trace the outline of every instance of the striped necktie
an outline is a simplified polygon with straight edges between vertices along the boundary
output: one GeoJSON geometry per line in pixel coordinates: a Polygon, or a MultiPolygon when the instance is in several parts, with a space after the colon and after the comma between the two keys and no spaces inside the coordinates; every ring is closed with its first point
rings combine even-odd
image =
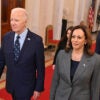
{"type": "Polygon", "coordinates": [[[14,61],[17,62],[20,54],[20,44],[19,40],[20,36],[18,35],[16,38],[16,40],[14,46],[14,61]]]}

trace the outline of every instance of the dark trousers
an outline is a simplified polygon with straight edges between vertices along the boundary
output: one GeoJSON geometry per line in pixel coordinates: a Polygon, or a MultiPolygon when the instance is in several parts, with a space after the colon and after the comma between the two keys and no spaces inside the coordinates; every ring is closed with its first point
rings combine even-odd
{"type": "Polygon", "coordinates": [[[12,96],[12,100],[31,100],[31,96],[21,97],[17,97],[13,92],[12,96]]]}
{"type": "Polygon", "coordinates": [[[11,100],[31,100],[31,97],[18,97],[12,96],[13,99],[11,100]]]}

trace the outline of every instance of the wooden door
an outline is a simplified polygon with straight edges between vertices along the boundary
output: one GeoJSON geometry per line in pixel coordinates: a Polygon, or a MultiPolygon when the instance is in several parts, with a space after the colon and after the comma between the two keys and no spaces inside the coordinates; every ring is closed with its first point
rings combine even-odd
{"type": "Polygon", "coordinates": [[[1,0],[1,39],[6,33],[7,32],[11,30],[10,25],[10,13],[12,8],[19,7],[23,7],[24,9],[25,5],[25,0],[1,0]]]}

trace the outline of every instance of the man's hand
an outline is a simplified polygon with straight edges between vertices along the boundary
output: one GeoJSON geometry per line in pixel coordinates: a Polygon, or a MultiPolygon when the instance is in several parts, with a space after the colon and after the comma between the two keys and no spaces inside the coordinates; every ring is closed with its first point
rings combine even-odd
{"type": "Polygon", "coordinates": [[[40,96],[40,92],[36,91],[34,91],[34,95],[33,96],[34,100],[38,100],[39,96],[40,96]]]}

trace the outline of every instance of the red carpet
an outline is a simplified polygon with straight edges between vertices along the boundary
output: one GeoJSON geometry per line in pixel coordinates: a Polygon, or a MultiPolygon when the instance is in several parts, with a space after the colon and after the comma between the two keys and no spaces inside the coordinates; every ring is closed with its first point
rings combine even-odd
{"type": "MultiPolygon", "coordinates": [[[[40,100],[49,100],[50,89],[51,83],[53,72],[53,70],[51,66],[50,66],[46,68],[45,77],[45,90],[42,94],[41,92],[41,95],[39,99],[40,100]]],[[[5,89],[1,89],[3,90],[0,90],[0,100],[12,100],[11,95],[7,93],[5,89]]],[[[32,100],[33,100],[33,99],[32,98],[32,100]]]]}
{"type": "Polygon", "coordinates": [[[92,47],[91,48],[93,52],[95,52],[96,44],[97,43],[92,43],[92,47]]]}

